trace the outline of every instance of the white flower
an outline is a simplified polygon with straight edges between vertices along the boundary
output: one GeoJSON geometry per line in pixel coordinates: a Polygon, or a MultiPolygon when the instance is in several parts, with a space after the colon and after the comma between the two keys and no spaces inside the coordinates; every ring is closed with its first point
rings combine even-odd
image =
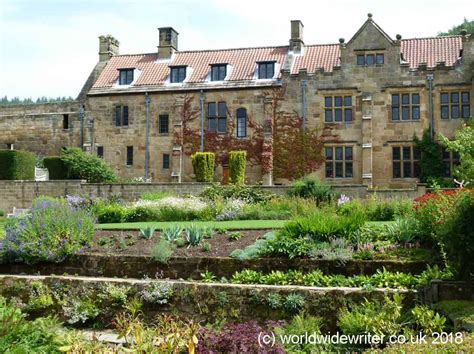
{"type": "Polygon", "coordinates": [[[206,208],[207,204],[198,198],[194,197],[189,197],[185,198],[181,197],[166,197],[161,199],[153,201],[147,200],[140,200],[136,202],[131,205],[133,207],[143,207],[158,208],[168,207],[181,209],[185,210],[200,211],[206,208]]]}

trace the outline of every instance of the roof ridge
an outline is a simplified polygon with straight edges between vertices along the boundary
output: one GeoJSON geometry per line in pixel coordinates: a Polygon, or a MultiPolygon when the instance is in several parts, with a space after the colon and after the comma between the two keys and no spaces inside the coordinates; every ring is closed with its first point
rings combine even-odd
{"type": "Polygon", "coordinates": [[[401,39],[401,41],[415,40],[428,39],[436,39],[453,38],[462,38],[462,35],[444,35],[446,36],[441,36],[423,37],[417,37],[411,38],[401,39]]]}
{"type": "Polygon", "coordinates": [[[268,46],[248,47],[240,47],[232,48],[212,49],[192,50],[177,51],[176,53],[186,53],[205,52],[210,52],[227,51],[238,50],[259,49],[282,48],[287,48],[290,46],[286,45],[279,45],[277,46],[268,46]]]}
{"type": "MultiPolygon", "coordinates": [[[[287,48],[290,46],[286,45],[282,45],[278,46],[271,46],[249,47],[228,48],[220,49],[213,49],[191,50],[176,51],[175,54],[186,53],[210,52],[216,52],[229,51],[238,50],[259,49],[281,48],[287,48]]],[[[126,54],[122,54],[114,55],[114,57],[134,56],[147,55],[155,55],[158,53],[153,52],[151,53],[144,53],[126,54]]]]}

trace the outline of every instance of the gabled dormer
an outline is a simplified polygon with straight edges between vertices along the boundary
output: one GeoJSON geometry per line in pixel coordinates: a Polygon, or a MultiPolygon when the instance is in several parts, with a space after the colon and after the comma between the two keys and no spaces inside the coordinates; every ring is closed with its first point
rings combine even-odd
{"type": "Polygon", "coordinates": [[[383,66],[400,63],[400,49],[399,40],[401,37],[397,36],[397,40],[393,40],[372,18],[372,14],[369,13],[366,21],[350,40],[345,44],[343,39],[340,40],[341,52],[341,68],[360,67],[364,67],[370,70],[370,68],[383,66]]]}

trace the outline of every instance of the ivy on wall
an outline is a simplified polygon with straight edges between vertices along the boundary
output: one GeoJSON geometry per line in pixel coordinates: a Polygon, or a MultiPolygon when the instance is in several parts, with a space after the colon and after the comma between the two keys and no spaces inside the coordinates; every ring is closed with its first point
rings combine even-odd
{"type": "Polygon", "coordinates": [[[421,140],[415,135],[414,138],[415,146],[419,149],[421,154],[420,165],[421,170],[420,173],[420,182],[426,183],[435,180],[440,180],[444,177],[444,172],[443,153],[441,145],[434,139],[431,138],[429,130],[424,130],[421,140]]]}

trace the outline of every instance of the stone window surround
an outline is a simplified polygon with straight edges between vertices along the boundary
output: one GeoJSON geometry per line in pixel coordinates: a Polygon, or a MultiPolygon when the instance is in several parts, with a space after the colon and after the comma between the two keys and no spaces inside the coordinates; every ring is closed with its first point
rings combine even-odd
{"type": "Polygon", "coordinates": [[[324,124],[352,124],[355,120],[355,100],[357,99],[357,95],[353,92],[343,91],[335,91],[331,90],[331,91],[322,90],[318,92],[322,98],[322,107],[323,117],[322,117],[324,124]],[[335,108],[336,110],[335,101],[335,97],[342,97],[342,104],[343,104],[340,108],[342,109],[342,121],[335,121],[335,108]],[[332,112],[332,121],[326,121],[326,109],[330,109],[326,107],[326,97],[332,97],[332,104],[331,108],[332,112]],[[347,121],[345,119],[345,115],[344,111],[349,108],[352,109],[351,120],[347,121]],[[344,102],[345,97],[351,97],[351,106],[344,106],[344,102]]]}
{"type": "Polygon", "coordinates": [[[445,178],[449,178],[453,176],[453,174],[455,166],[459,165],[460,161],[460,157],[458,153],[449,151],[447,149],[443,149],[443,162],[445,166],[445,172],[444,176],[445,178]]]}
{"type": "Polygon", "coordinates": [[[169,134],[170,121],[169,114],[159,114],[158,119],[158,134],[161,136],[168,136],[169,134]],[[166,125],[162,124],[162,119],[165,119],[166,116],[167,121],[166,128],[166,132],[162,132],[162,128],[166,125]]]}
{"type": "Polygon", "coordinates": [[[227,134],[227,105],[225,101],[213,101],[211,102],[207,102],[206,109],[207,127],[207,131],[211,133],[220,134],[227,134]],[[219,128],[221,120],[225,122],[225,130],[220,130],[219,128]],[[215,120],[214,126],[216,131],[211,131],[210,126],[211,120],[215,120]],[[211,109],[210,109],[212,103],[214,107],[213,114],[210,114],[211,109]],[[221,114],[221,109],[222,105],[225,107],[223,114],[221,114]]]}
{"type": "Polygon", "coordinates": [[[470,111],[469,117],[472,115],[471,104],[472,99],[471,94],[471,88],[466,86],[460,86],[456,87],[439,85],[436,91],[433,92],[433,105],[440,110],[437,118],[438,118],[442,121],[460,120],[470,118],[463,118],[462,103],[462,94],[467,92],[469,96],[467,105],[470,111]],[[451,108],[452,104],[451,99],[451,93],[459,93],[459,102],[458,106],[460,107],[459,118],[451,118],[452,114],[451,108]],[[442,118],[442,106],[448,106],[448,118],[442,118]],[[446,104],[442,103],[441,98],[443,93],[448,93],[448,103],[446,104]]]}
{"type": "Polygon", "coordinates": [[[130,108],[129,106],[125,104],[118,103],[113,105],[114,123],[114,127],[119,128],[128,128],[130,124],[130,108]],[[117,111],[120,107],[120,125],[117,125],[117,120],[118,122],[117,115],[117,111]],[[125,111],[126,113],[126,118],[127,116],[126,123],[128,124],[124,124],[125,119],[124,121],[125,111]]]}
{"type": "Polygon", "coordinates": [[[385,50],[383,49],[373,49],[371,50],[357,50],[355,51],[356,59],[356,65],[359,67],[379,67],[384,65],[385,63],[385,50]],[[373,56],[373,63],[369,64],[367,64],[367,57],[369,56],[373,56]],[[364,62],[363,64],[359,64],[359,60],[362,56],[364,58],[364,62]],[[383,62],[377,62],[381,57],[382,61],[383,62]]]}
{"type": "Polygon", "coordinates": [[[415,146],[413,143],[401,142],[394,142],[389,144],[391,157],[392,167],[392,180],[398,181],[403,180],[403,181],[410,180],[419,180],[419,176],[416,176],[416,166],[418,169],[418,175],[421,171],[420,161],[421,156],[415,160],[415,146]],[[410,176],[405,177],[404,163],[410,163],[410,176]],[[394,168],[395,163],[398,163],[400,167],[400,177],[395,177],[394,168]],[[400,159],[394,160],[394,148],[399,148],[400,155],[400,159]],[[403,148],[410,148],[410,158],[404,158],[404,153],[403,148]]]}
{"type": "Polygon", "coordinates": [[[421,107],[423,102],[423,93],[419,90],[411,90],[407,91],[399,90],[391,90],[388,92],[389,106],[389,119],[390,123],[416,123],[421,122],[422,118],[422,112],[421,107]],[[399,120],[394,120],[392,116],[393,112],[392,108],[394,107],[392,101],[394,95],[399,95],[399,120]],[[403,114],[402,112],[403,106],[408,106],[409,110],[409,119],[402,119],[403,114]],[[413,119],[413,106],[418,107],[419,111],[419,119],[413,119]],[[402,96],[407,94],[409,95],[409,105],[403,105],[402,100],[402,96]],[[413,94],[418,94],[419,100],[418,104],[413,104],[412,101],[413,94]]]}
{"type": "Polygon", "coordinates": [[[354,174],[355,148],[355,144],[333,143],[335,144],[325,144],[324,147],[325,166],[324,167],[325,179],[331,181],[352,180],[355,178],[354,174]],[[326,177],[326,164],[328,163],[326,159],[326,149],[332,149],[332,153],[333,159],[328,161],[332,164],[332,173],[333,177],[326,177]],[[343,170],[343,177],[336,177],[336,162],[342,162],[343,170]],[[346,173],[347,163],[352,163],[352,177],[346,177],[346,173]],[[336,148],[342,148],[342,160],[336,160],[336,148]],[[352,159],[346,159],[346,148],[352,148],[352,159]]]}

